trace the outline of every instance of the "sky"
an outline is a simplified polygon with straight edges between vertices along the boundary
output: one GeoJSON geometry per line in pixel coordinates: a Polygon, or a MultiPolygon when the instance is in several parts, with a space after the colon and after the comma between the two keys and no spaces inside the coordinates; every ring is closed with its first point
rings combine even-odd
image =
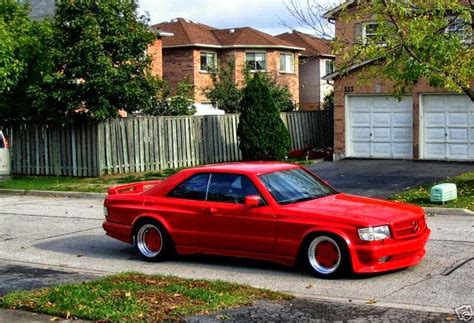
{"type": "MultiPolygon", "coordinates": [[[[154,24],[180,17],[188,19],[218,28],[227,28],[248,26],[265,32],[274,35],[290,31],[291,29],[285,25],[285,23],[293,28],[304,32],[311,33],[311,29],[299,26],[297,19],[293,18],[284,4],[291,0],[176,0],[139,0],[139,12],[142,13],[148,12],[151,20],[149,23],[154,24]]],[[[326,5],[331,5],[340,1],[335,0],[298,0],[303,4],[312,1],[326,5]]]]}

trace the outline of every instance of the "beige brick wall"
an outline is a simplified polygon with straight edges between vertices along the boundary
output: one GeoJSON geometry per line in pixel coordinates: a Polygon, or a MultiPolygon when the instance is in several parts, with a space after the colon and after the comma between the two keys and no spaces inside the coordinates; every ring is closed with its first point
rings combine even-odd
{"type": "Polygon", "coordinates": [[[186,78],[192,83],[194,83],[194,53],[192,49],[188,48],[163,48],[163,78],[169,83],[172,88],[175,88],[177,84],[186,78]]]}
{"type": "MultiPolygon", "coordinates": [[[[212,80],[209,73],[200,71],[200,57],[201,49],[183,48],[163,48],[163,78],[168,81],[173,88],[182,80],[187,76],[195,87],[195,103],[209,102],[207,98],[203,92],[205,88],[212,86],[212,80]]],[[[299,99],[298,60],[295,54],[295,69],[294,73],[279,73],[280,51],[276,50],[267,50],[267,70],[275,76],[278,83],[288,87],[293,99],[298,103],[299,99]]],[[[234,50],[221,50],[203,49],[204,52],[217,52],[219,64],[224,64],[226,60],[230,58],[235,59],[236,68],[234,81],[241,87],[244,82],[244,77],[242,70],[245,63],[245,50],[238,49],[234,50]]]]}
{"type": "Polygon", "coordinates": [[[151,70],[152,74],[157,76],[160,78],[164,77],[163,76],[163,66],[162,45],[162,41],[161,39],[157,39],[153,44],[149,46],[147,51],[148,55],[150,55],[152,61],[151,66],[151,70]]]}

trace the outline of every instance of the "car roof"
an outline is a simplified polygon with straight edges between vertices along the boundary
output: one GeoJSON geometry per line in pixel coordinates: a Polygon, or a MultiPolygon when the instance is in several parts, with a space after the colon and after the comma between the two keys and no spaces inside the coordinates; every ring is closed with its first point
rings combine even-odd
{"type": "Polygon", "coordinates": [[[296,164],[280,162],[270,161],[272,162],[264,161],[257,162],[239,162],[216,164],[206,165],[193,168],[188,170],[198,171],[221,172],[241,173],[250,174],[261,174],[284,170],[291,169],[299,168],[300,166],[296,164]]]}

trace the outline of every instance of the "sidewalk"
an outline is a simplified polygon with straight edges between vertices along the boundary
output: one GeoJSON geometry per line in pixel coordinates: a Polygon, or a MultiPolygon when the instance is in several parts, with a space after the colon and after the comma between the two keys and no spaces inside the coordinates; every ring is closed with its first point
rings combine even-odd
{"type": "Polygon", "coordinates": [[[82,320],[74,320],[70,319],[68,320],[54,316],[36,313],[20,310],[16,310],[6,309],[0,308],[0,322],[49,322],[53,321],[64,322],[89,322],[82,320]]]}

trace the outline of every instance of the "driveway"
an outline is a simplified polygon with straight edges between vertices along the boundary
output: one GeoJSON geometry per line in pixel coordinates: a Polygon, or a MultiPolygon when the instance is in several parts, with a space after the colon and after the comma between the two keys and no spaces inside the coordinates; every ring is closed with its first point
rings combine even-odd
{"type": "Polygon", "coordinates": [[[379,275],[353,276],[338,280],[328,280],[318,279],[301,271],[266,262],[220,257],[206,257],[202,256],[182,257],[159,263],[149,263],[139,260],[132,246],[107,237],[101,227],[103,219],[102,201],[95,199],[77,199],[25,196],[12,196],[0,195],[0,276],[5,275],[0,281],[4,288],[2,292],[13,289],[41,286],[43,282],[31,281],[46,276],[46,285],[52,280],[79,280],[115,272],[136,271],[153,274],[169,274],[192,278],[218,279],[289,292],[299,296],[328,301],[337,301],[347,304],[371,304],[375,306],[436,312],[453,313],[453,308],[466,304],[474,305],[472,291],[474,287],[473,230],[474,216],[432,216],[427,219],[432,232],[427,248],[427,255],[418,266],[404,270],[379,275]],[[32,267],[42,269],[35,272],[22,267],[32,267]],[[27,278],[25,287],[21,286],[22,278],[27,278]]]}
{"type": "Polygon", "coordinates": [[[346,159],[334,162],[324,162],[310,166],[310,168],[327,181],[336,189],[342,192],[372,197],[380,197],[385,198],[406,189],[424,184],[428,184],[447,177],[455,176],[468,171],[474,171],[474,163],[439,162],[429,161],[376,160],[350,159],[346,159]]]}

